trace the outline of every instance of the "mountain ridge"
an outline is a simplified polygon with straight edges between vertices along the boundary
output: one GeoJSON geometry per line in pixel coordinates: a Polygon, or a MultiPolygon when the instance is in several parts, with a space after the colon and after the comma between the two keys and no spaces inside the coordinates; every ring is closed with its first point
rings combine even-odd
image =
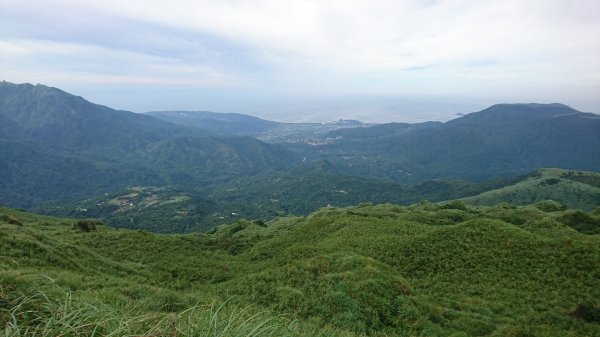
{"type": "Polygon", "coordinates": [[[288,168],[300,161],[297,156],[281,146],[269,144],[253,139],[208,135],[203,130],[171,124],[149,116],[111,109],[91,102],[58,89],[40,85],[2,83],[0,85],[0,119],[8,120],[10,125],[3,125],[0,130],[11,128],[2,134],[3,144],[0,165],[6,178],[0,181],[0,191],[11,191],[22,196],[16,205],[10,193],[0,195],[0,203],[23,207],[30,207],[39,203],[40,198],[53,200],[78,200],[85,192],[92,195],[125,188],[132,185],[207,184],[214,178],[227,179],[272,168],[288,168]],[[43,153],[42,160],[35,160],[33,153],[43,153]],[[53,166],[62,168],[52,171],[53,166]]]}
{"type": "MultiPolygon", "coordinates": [[[[454,198],[467,196],[456,191],[482,193],[471,183],[522,175],[543,167],[600,171],[600,119],[597,115],[579,112],[563,104],[499,104],[448,122],[392,123],[371,126],[344,120],[328,124],[278,124],[260,135],[274,141],[269,144],[248,136],[239,136],[239,131],[217,135],[192,125],[177,125],[146,115],[110,109],[57,89],[40,85],[1,83],[0,90],[0,137],[2,144],[0,165],[6,178],[0,181],[0,203],[18,207],[36,207],[48,202],[73,202],[106,193],[114,193],[136,186],[172,187],[183,191],[203,194],[218,193],[222,201],[232,197],[238,201],[253,196],[268,206],[259,205],[247,200],[242,206],[305,213],[321,204],[372,201],[380,202],[413,200],[410,196],[394,197],[387,193],[386,185],[401,194],[407,190],[402,184],[413,184],[431,192],[435,201],[443,184],[454,198]],[[318,203],[298,202],[299,208],[292,205],[271,206],[282,196],[289,201],[298,201],[292,194],[299,192],[306,198],[314,194],[318,203]],[[251,187],[246,194],[217,192],[237,188],[246,183],[251,187]],[[368,191],[369,197],[355,193],[358,186],[368,191]],[[324,190],[315,185],[315,181],[323,182],[324,190]],[[377,194],[391,199],[376,198],[377,194]],[[442,179],[438,184],[431,179],[442,179]]],[[[245,115],[205,112],[212,119],[249,119],[273,126],[272,122],[245,115]]],[[[414,185],[407,189],[429,199],[428,194],[416,193],[414,185]]],[[[235,127],[245,124],[234,120],[235,127]]]]}
{"type": "MultiPolygon", "coordinates": [[[[333,158],[337,167],[344,172],[364,176],[370,174],[384,176],[404,182],[417,182],[430,179],[454,177],[470,180],[486,180],[495,176],[524,174],[542,167],[556,167],[581,170],[600,171],[600,119],[594,114],[580,112],[561,104],[546,105],[542,104],[499,104],[483,110],[460,117],[444,123],[437,123],[421,128],[413,128],[408,124],[386,124],[347,131],[353,133],[354,137],[337,139],[316,149],[321,158],[333,158]],[[381,161],[383,166],[369,166],[370,161],[381,161]]],[[[312,149],[305,149],[309,154],[312,149]]]]}
{"type": "Polygon", "coordinates": [[[249,136],[255,135],[278,126],[280,123],[263,119],[249,115],[236,113],[221,113],[206,111],[184,111],[175,110],[171,111],[150,111],[143,114],[175,124],[196,127],[217,135],[226,135],[249,136]]]}

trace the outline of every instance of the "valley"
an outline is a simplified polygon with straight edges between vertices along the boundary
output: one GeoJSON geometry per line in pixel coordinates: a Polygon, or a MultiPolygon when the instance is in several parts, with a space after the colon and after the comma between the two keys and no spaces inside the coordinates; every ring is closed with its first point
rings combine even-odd
{"type": "Polygon", "coordinates": [[[600,0],[497,0],[277,1],[1,0],[0,9],[0,337],[600,337],[600,38],[600,0]]]}
{"type": "Polygon", "coordinates": [[[246,115],[209,112],[168,111],[139,114],[111,109],[45,85],[0,83],[0,323],[6,336],[442,336],[591,336],[600,334],[599,273],[600,253],[600,117],[559,104],[501,104],[445,122],[368,124],[347,119],[328,123],[278,123],[246,115]]]}

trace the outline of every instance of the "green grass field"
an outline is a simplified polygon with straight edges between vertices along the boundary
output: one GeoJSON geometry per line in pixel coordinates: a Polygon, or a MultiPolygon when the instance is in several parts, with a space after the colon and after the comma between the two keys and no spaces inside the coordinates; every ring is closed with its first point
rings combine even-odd
{"type": "Polygon", "coordinates": [[[467,205],[459,200],[442,204],[422,203],[412,206],[366,205],[344,208],[324,208],[306,217],[279,218],[269,222],[241,220],[202,234],[170,235],[113,229],[96,222],[48,217],[0,207],[0,330],[3,336],[429,336],[600,336],[600,235],[600,210],[589,213],[565,209],[555,202],[518,207],[501,204],[493,207],[467,205]]]}

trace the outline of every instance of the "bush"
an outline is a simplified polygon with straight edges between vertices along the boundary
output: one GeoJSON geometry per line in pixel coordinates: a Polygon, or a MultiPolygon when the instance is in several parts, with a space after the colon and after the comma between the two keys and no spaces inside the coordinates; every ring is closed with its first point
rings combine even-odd
{"type": "Polygon", "coordinates": [[[543,200],[534,205],[536,206],[535,207],[545,212],[553,212],[562,211],[566,210],[567,207],[558,202],[551,200],[543,200]]]}
{"type": "Polygon", "coordinates": [[[574,311],[571,312],[571,316],[576,318],[580,318],[588,322],[595,323],[600,322],[600,306],[590,302],[586,302],[579,305],[577,307],[574,311]]]}
{"type": "Polygon", "coordinates": [[[104,225],[100,222],[95,220],[78,220],[74,225],[75,228],[80,230],[83,232],[87,232],[96,231],[97,224],[98,225],[104,225]]]}
{"type": "Polygon", "coordinates": [[[566,212],[565,214],[558,218],[558,221],[582,233],[587,234],[596,234],[600,233],[600,220],[594,218],[588,214],[579,210],[566,212]]]}
{"type": "Polygon", "coordinates": [[[560,179],[558,178],[548,178],[550,179],[543,180],[540,184],[544,186],[549,185],[554,185],[559,183],[560,181],[560,179]]]}
{"type": "Polygon", "coordinates": [[[7,214],[3,214],[1,217],[2,220],[10,224],[21,226],[24,224],[18,219],[12,216],[7,214]]]}
{"type": "Polygon", "coordinates": [[[449,202],[448,202],[440,206],[440,209],[453,209],[466,211],[467,209],[467,207],[463,200],[454,200],[449,202]]]}

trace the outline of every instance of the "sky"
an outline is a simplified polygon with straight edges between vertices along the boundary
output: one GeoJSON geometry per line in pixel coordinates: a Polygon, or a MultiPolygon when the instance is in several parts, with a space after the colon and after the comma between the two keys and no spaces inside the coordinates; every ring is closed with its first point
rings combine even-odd
{"type": "Polygon", "coordinates": [[[99,104],[136,112],[159,110],[203,110],[245,113],[273,120],[293,122],[321,122],[350,117],[368,122],[445,120],[498,103],[534,102],[545,103],[560,102],[583,111],[600,112],[600,0],[251,0],[184,1],[180,0],[0,0],[0,79],[16,83],[39,83],[60,88],[99,104]]]}

